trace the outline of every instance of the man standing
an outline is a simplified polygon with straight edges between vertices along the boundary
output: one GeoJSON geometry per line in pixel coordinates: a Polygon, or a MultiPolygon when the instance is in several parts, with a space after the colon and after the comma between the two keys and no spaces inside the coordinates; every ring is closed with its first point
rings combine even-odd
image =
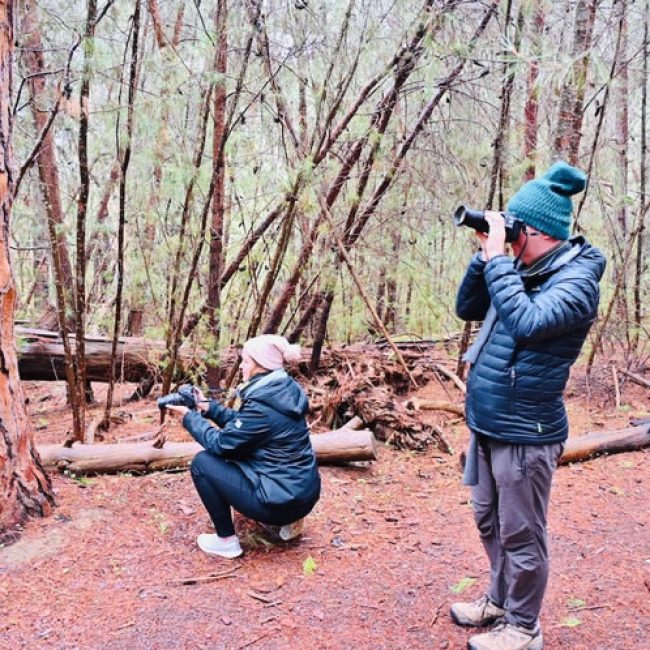
{"type": "Polygon", "coordinates": [[[471,650],[540,650],[543,646],[539,615],[548,578],[547,513],[552,477],[569,431],[563,396],[569,372],[596,317],[599,298],[599,281],[605,269],[604,255],[580,236],[569,240],[572,210],[571,196],[585,189],[586,177],[580,170],[558,161],[541,177],[525,183],[509,202],[508,210],[526,224],[512,246],[515,262],[505,252],[505,221],[498,212],[485,212],[489,234],[477,233],[482,249],[469,264],[457,295],[456,312],[461,319],[484,322],[465,358],[471,365],[467,388],[466,415],[471,437],[464,482],[472,486],[471,496],[476,524],[491,565],[490,586],[485,596],[472,603],[457,603],[451,606],[451,616],[458,625],[479,627],[499,622],[491,631],[471,637],[468,646],[471,650]]]}

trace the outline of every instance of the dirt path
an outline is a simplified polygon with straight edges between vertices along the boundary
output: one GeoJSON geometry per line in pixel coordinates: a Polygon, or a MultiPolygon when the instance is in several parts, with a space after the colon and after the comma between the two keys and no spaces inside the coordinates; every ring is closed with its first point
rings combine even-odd
{"type": "MultiPolygon", "coordinates": [[[[379,462],[369,467],[323,468],[323,498],[311,516],[303,539],[292,545],[272,545],[250,521],[237,520],[246,556],[233,562],[204,556],[195,546],[195,537],[210,527],[187,473],[104,477],[80,480],[59,476],[54,479],[59,506],[50,519],[29,522],[21,541],[0,551],[0,648],[154,648],[302,648],[463,648],[471,632],[454,627],[447,614],[451,601],[480,596],[487,580],[486,563],[473,525],[467,490],[461,486],[458,460],[432,451],[417,455],[383,448],[379,462]],[[179,580],[222,574],[218,579],[186,585],[179,580]]],[[[650,648],[650,517],[647,494],[650,483],[650,452],[615,455],[558,470],[550,513],[552,573],[542,618],[547,648],[650,648]]],[[[463,447],[465,434],[461,425],[450,430],[449,437],[457,451],[463,447]]],[[[585,417],[578,401],[571,409],[573,418],[585,417]]]]}

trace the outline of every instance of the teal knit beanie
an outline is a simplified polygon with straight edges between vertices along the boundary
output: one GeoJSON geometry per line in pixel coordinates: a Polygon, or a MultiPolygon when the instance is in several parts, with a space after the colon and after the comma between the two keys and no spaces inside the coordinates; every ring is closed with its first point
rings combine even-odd
{"type": "Polygon", "coordinates": [[[580,170],[561,161],[551,166],[544,175],[539,178],[526,182],[513,196],[508,203],[507,210],[529,225],[559,240],[567,240],[570,235],[572,208],[571,196],[580,192],[586,187],[586,175],[580,170]]]}

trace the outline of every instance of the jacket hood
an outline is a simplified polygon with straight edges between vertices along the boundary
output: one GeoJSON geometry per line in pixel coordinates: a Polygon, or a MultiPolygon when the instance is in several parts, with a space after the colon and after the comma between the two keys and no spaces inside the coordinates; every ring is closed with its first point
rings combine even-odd
{"type": "Polygon", "coordinates": [[[304,417],[308,409],[308,400],[302,388],[283,370],[276,370],[271,372],[257,375],[241,390],[242,397],[260,402],[281,413],[296,419],[304,417]]]}

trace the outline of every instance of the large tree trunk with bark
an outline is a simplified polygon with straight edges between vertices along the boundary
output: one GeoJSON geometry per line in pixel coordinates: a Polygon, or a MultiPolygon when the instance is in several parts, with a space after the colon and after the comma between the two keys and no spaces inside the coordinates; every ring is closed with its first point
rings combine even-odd
{"type": "Polygon", "coordinates": [[[0,213],[2,220],[0,232],[0,542],[11,537],[13,528],[30,516],[43,516],[49,513],[54,502],[50,482],[41,465],[33,445],[33,432],[24,405],[24,399],[19,378],[14,340],[14,315],[16,295],[12,271],[9,260],[9,230],[13,195],[12,108],[12,79],[14,6],[12,0],[0,0],[0,162],[0,213]]]}
{"type": "MultiPolygon", "coordinates": [[[[39,446],[39,451],[46,467],[50,469],[68,470],[78,474],[114,473],[132,471],[141,473],[188,467],[195,455],[203,449],[197,442],[169,442],[159,449],[148,443],[129,443],[106,445],[76,445],[71,448],[54,445],[39,446]]],[[[345,427],[337,431],[311,435],[311,442],[319,464],[332,464],[356,461],[377,460],[376,442],[372,433],[367,430],[356,431],[345,427]]]]}

